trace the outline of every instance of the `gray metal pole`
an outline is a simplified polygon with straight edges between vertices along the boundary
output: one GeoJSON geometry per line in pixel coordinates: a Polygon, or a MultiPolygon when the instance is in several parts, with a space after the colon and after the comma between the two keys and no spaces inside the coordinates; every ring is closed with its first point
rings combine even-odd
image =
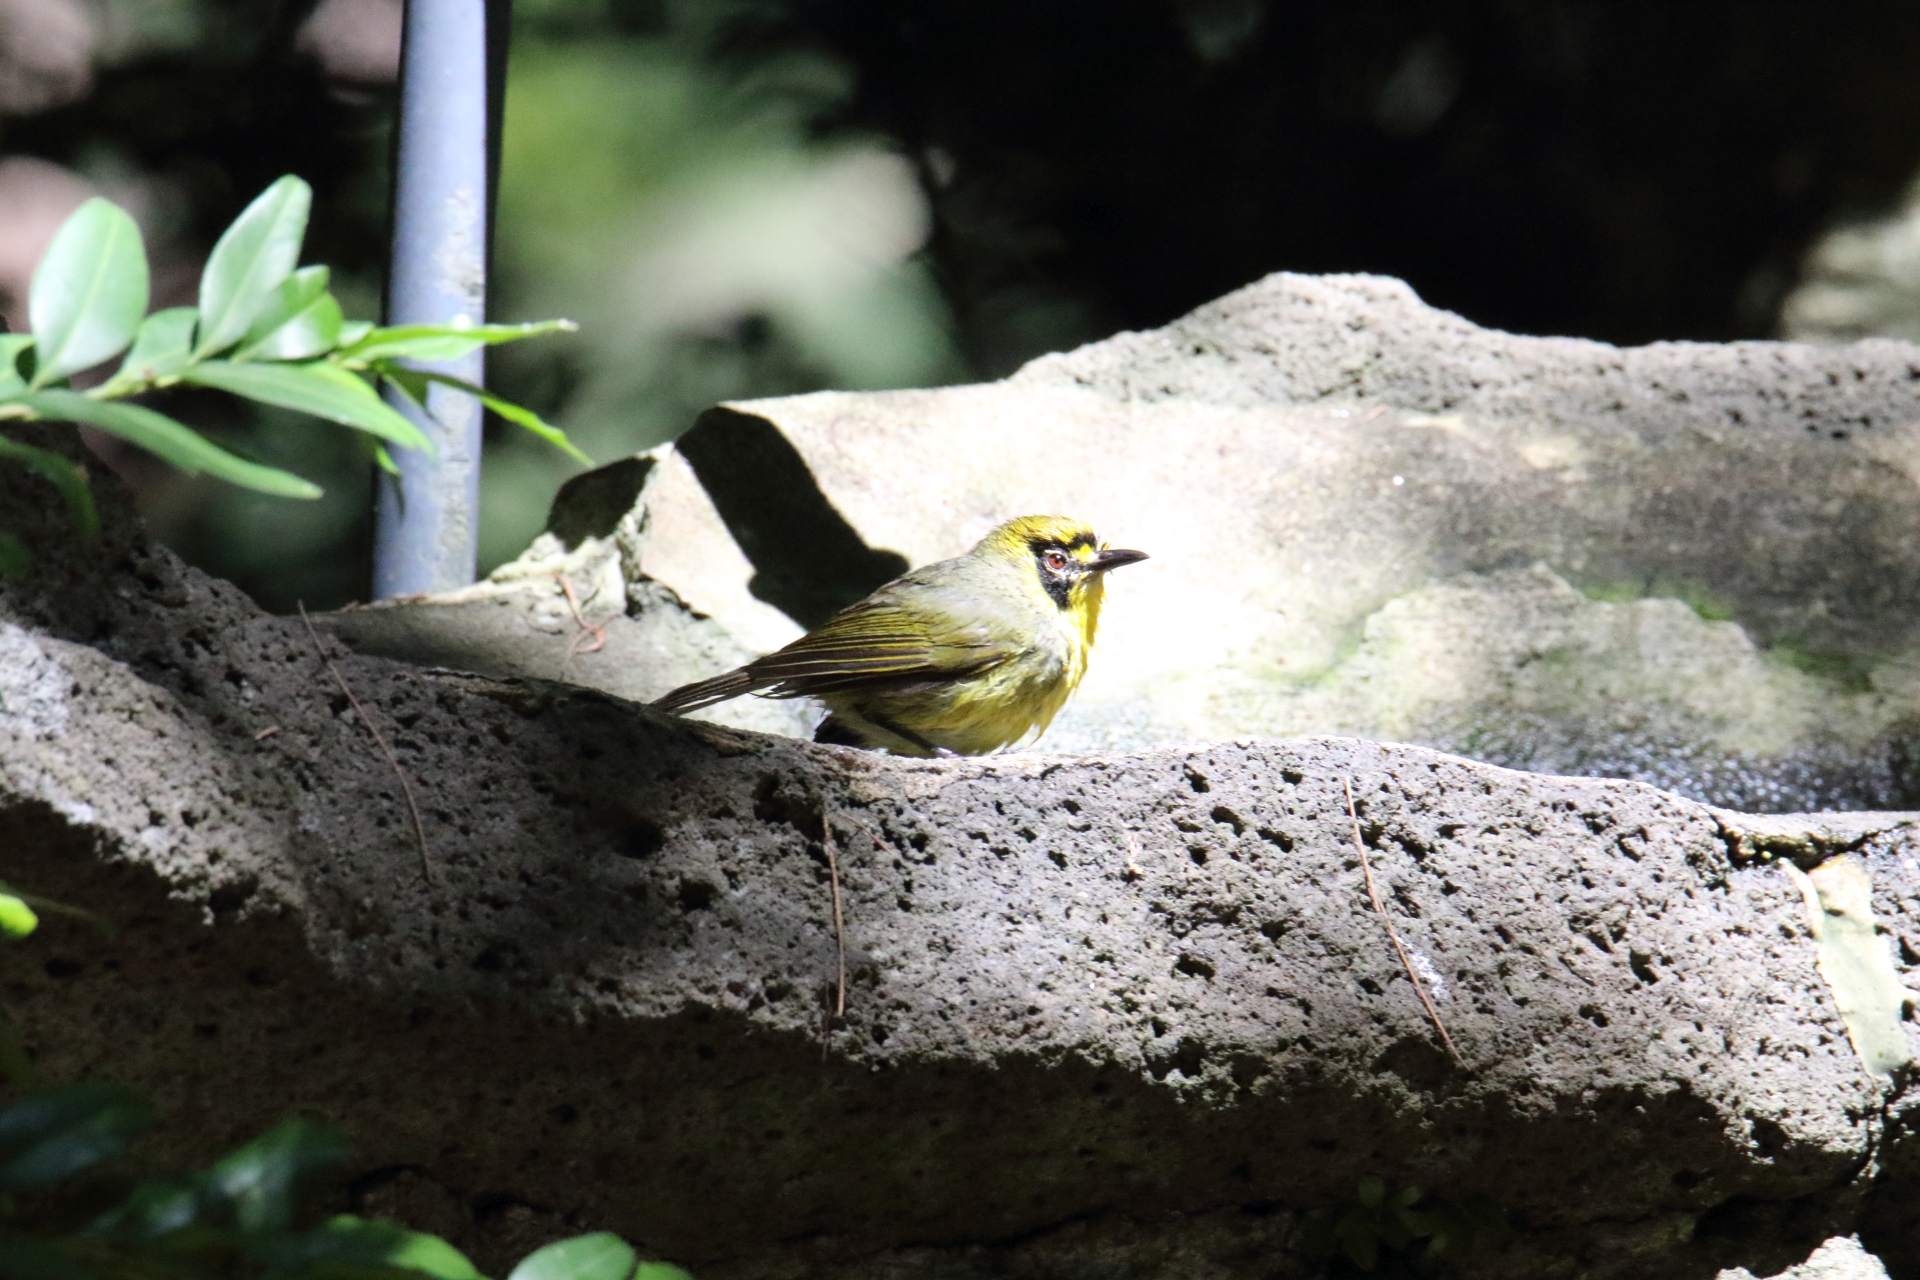
{"type": "MultiPolygon", "coordinates": [[[[489,209],[487,16],[486,0],[406,0],[394,199],[394,234],[388,288],[388,324],[443,324],[484,321],[489,209]]],[[[376,598],[453,589],[475,577],[482,411],[478,402],[464,394],[434,385],[425,416],[399,404],[437,446],[437,457],[394,449],[402,482],[381,475],[376,506],[373,589],[376,598]]],[[[432,367],[478,385],[483,379],[484,355],[479,352],[432,367]]]]}

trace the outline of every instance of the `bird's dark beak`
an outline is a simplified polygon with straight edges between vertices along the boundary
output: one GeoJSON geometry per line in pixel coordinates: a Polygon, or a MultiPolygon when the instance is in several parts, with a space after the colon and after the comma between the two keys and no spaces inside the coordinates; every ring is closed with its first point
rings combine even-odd
{"type": "Polygon", "coordinates": [[[1098,552],[1093,559],[1090,566],[1093,572],[1104,572],[1148,559],[1148,554],[1137,550],[1111,549],[1098,552]]]}

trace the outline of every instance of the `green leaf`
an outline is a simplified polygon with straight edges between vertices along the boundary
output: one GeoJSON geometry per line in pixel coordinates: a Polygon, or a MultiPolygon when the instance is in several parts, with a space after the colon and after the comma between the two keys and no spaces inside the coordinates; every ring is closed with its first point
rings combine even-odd
{"type": "Polygon", "coordinates": [[[1381,1206],[1385,1195],[1385,1184],[1379,1177],[1367,1174],[1358,1181],[1357,1198],[1360,1204],[1370,1209],[1376,1209],[1381,1206]]]}
{"type": "Polygon", "coordinates": [[[97,511],[84,471],[75,463],[57,453],[20,443],[0,434],[0,458],[20,462],[54,484],[62,493],[74,521],[85,538],[92,539],[98,534],[97,511]]]}
{"type": "Polygon", "coordinates": [[[681,1268],[672,1264],[658,1261],[640,1262],[631,1280],[692,1280],[690,1274],[681,1268]]]}
{"type": "Polygon", "coordinates": [[[18,369],[18,358],[21,352],[35,344],[32,335],[12,334],[0,334],[0,399],[16,396],[26,390],[26,384],[18,369]]]}
{"type": "Polygon", "coordinates": [[[456,359],[486,345],[512,341],[551,332],[577,330],[577,323],[564,319],[516,324],[494,324],[463,326],[410,325],[374,329],[350,346],[342,346],[341,359],[359,363],[398,358],[434,362],[456,359]]]}
{"type": "Polygon", "coordinates": [[[95,365],[123,350],[132,339],[148,304],[148,267],[139,232],[130,215],[101,197],[86,200],[61,226],[35,272],[29,296],[29,314],[36,347],[36,368],[30,385],[36,388],[95,365]]]}
{"type": "Polygon", "coordinates": [[[194,307],[175,307],[153,313],[142,322],[130,352],[106,386],[111,392],[173,376],[189,362],[191,344],[198,314],[194,307]]]}
{"type": "Polygon", "coordinates": [[[49,1186],[121,1152],[150,1121],[150,1109],[144,1099],[124,1088],[98,1084],[81,1084],[36,1092],[0,1110],[0,1190],[16,1191],[49,1186]]]}
{"type": "Polygon", "coordinates": [[[171,1177],[147,1180],[139,1184],[121,1205],[103,1215],[85,1228],[86,1235],[113,1236],[135,1240],[150,1240],[169,1235],[194,1223],[210,1208],[224,1207],[223,1203],[209,1194],[209,1183],[205,1174],[190,1178],[171,1177]]]}
{"type": "Polygon", "coordinates": [[[528,1255],[510,1273],[508,1280],[627,1280],[635,1268],[635,1252],[620,1237],[609,1232],[600,1232],[552,1243],[528,1255]]]}
{"type": "Polygon", "coordinates": [[[402,446],[432,451],[432,445],[414,424],[383,402],[364,379],[332,363],[282,364],[238,363],[210,361],[188,368],[181,380],[307,413],[350,426],[402,446]]]}
{"type": "Polygon", "coordinates": [[[19,897],[11,894],[0,893],[0,934],[16,939],[28,936],[37,928],[39,920],[29,904],[19,897]]]}
{"type": "Polygon", "coordinates": [[[268,1265],[269,1275],[285,1274],[339,1276],[350,1271],[392,1275],[410,1272],[445,1280],[481,1280],[480,1274],[466,1257],[443,1240],[386,1222],[341,1214],[318,1227],[296,1235],[274,1237],[261,1241],[251,1251],[268,1265]]]}
{"type": "Polygon", "coordinates": [[[48,419],[86,423],[133,443],[192,475],[204,472],[224,481],[266,493],[293,498],[316,498],[323,492],[315,485],[288,472],[243,460],[218,446],[182,424],[139,405],[95,400],[68,390],[51,390],[28,395],[27,404],[48,419]]]}
{"type": "Polygon", "coordinates": [[[1343,1235],[1342,1242],[1347,1257],[1362,1271],[1372,1271],[1378,1259],[1379,1239],[1371,1235],[1356,1235],[1343,1235]]]}
{"type": "Polygon", "coordinates": [[[382,361],[374,367],[379,373],[400,385],[409,398],[424,408],[426,383],[439,383],[472,395],[497,414],[518,425],[587,466],[594,466],[592,459],[575,447],[562,430],[547,423],[530,410],[495,396],[481,387],[452,376],[428,370],[406,369],[382,361]]]}
{"type": "Polygon", "coordinates": [[[245,335],[231,358],[237,361],[255,359],[290,361],[310,359],[334,349],[343,323],[340,305],[327,291],[329,271],[326,266],[313,266],[296,271],[279,286],[270,302],[245,335]]]}
{"type": "Polygon", "coordinates": [[[343,323],[338,341],[341,347],[351,346],[360,342],[377,327],[371,322],[363,320],[350,320],[343,323]]]}
{"type": "Polygon", "coordinates": [[[236,1227],[243,1232],[284,1231],[291,1223],[297,1184],[312,1173],[344,1162],[347,1153],[344,1141],[329,1128],[297,1117],[284,1122],[219,1161],[209,1173],[213,1192],[233,1205],[236,1227]]]}
{"type": "Polygon", "coordinates": [[[0,530],[0,578],[16,578],[26,573],[31,566],[32,561],[31,556],[22,543],[12,535],[0,530]]]}
{"type": "Polygon", "coordinates": [[[30,906],[43,913],[71,918],[84,922],[98,929],[104,938],[112,938],[116,931],[111,923],[90,911],[48,898],[19,890],[16,886],[0,881],[0,893],[12,894],[30,906]]]}
{"type": "Polygon", "coordinates": [[[198,300],[202,323],[194,358],[203,358],[233,345],[243,337],[293,269],[299,254],[311,203],[311,188],[295,175],[282,176],[251,203],[221,236],[203,269],[198,300]]]}
{"type": "Polygon", "coordinates": [[[329,268],[323,265],[313,265],[293,271],[278,285],[241,340],[242,347],[256,343],[328,291],[330,276],[329,268]]]}

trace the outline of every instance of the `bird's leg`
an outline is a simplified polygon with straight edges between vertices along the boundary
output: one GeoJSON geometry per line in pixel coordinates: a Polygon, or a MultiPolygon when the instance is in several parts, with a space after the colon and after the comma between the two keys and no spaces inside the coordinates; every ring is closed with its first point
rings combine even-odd
{"type": "Polygon", "coordinates": [[[918,747],[935,757],[951,757],[957,754],[946,748],[938,746],[919,734],[894,722],[862,711],[862,717],[878,728],[918,747]]]}

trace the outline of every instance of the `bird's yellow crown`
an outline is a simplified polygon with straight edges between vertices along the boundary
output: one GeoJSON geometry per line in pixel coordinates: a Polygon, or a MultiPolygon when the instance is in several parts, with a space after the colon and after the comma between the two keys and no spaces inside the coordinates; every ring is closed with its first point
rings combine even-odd
{"type": "Polygon", "coordinates": [[[1023,575],[1034,590],[1044,594],[1073,621],[1085,646],[1094,644],[1104,596],[1104,575],[1093,570],[1104,548],[1089,525],[1071,517],[1047,515],[1017,517],[996,528],[976,547],[976,552],[1022,566],[1023,575]],[[1046,567],[1049,554],[1064,557],[1068,573],[1050,573],[1046,567]]]}
{"type": "Polygon", "coordinates": [[[1029,556],[1035,546],[1051,544],[1074,549],[1082,560],[1090,559],[1097,549],[1097,539],[1092,529],[1084,523],[1071,517],[1045,515],[1022,516],[1008,521],[988,534],[984,542],[1000,552],[1029,556]]]}

